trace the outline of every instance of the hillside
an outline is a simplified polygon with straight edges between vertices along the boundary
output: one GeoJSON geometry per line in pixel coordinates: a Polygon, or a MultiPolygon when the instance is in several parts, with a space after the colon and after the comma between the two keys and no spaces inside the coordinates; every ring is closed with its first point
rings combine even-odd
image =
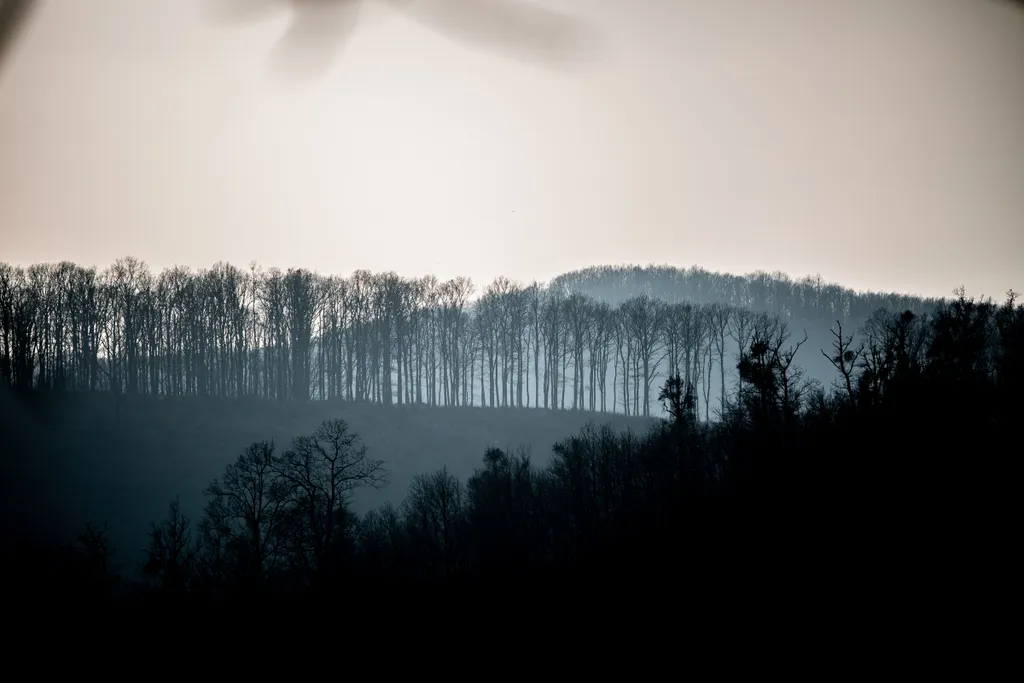
{"type": "Polygon", "coordinates": [[[31,518],[47,537],[67,538],[82,529],[87,521],[109,522],[119,561],[131,566],[144,548],[150,521],[162,519],[171,500],[178,495],[185,514],[197,520],[204,504],[203,488],[252,441],[273,438],[282,449],[296,436],[309,434],[325,419],[342,418],[361,436],[370,456],[384,460],[391,475],[390,485],[380,491],[362,491],[353,502],[357,511],[364,511],[389,501],[400,504],[413,475],[446,467],[463,480],[478,466],[488,445],[506,448],[530,447],[536,462],[546,462],[553,444],[577,432],[587,421],[607,422],[620,429],[645,430],[652,420],[613,414],[507,408],[440,407],[316,401],[304,405],[251,399],[167,399],[152,397],[122,398],[118,407],[110,394],[36,394],[21,399],[0,390],[0,442],[2,449],[4,517],[18,530],[20,520],[31,518]]]}

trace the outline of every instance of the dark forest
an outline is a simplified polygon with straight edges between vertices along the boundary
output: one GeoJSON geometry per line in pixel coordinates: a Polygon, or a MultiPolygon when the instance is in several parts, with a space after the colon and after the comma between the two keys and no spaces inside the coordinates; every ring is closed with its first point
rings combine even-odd
{"type": "MultiPolygon", "coordinates": [[[[337,596],[355,579],[386,578],[422,587],[526,577],[669,578],[697,557],[716,563],[770,545],[853,542],[885,511],[1001,497],[1019,436],[1024,308],[1011,290],[1000,302],[955,290],[945,300],[853,291],[812,277],[796,281],[780,273],[739,276],[663,266],[593,268],[526,285],[502,277],[479,289],[471,281],[356,271],[349,277],[220,264],[199,272],[180,267],[153,274],[142,261],[125,257],[103,271],[67,263],[0,268],[0,428],[9,546],[22,553],[26,585],[40,594],[93,601],[238,601],[254,594],[337,596]]],[[[890,515],[888,534],[905,528],[890,515]]]]}

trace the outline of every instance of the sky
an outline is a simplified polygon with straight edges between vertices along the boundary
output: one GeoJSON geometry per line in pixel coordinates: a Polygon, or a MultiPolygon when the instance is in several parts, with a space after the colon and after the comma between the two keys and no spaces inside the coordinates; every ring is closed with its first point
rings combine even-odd
{"type": "Polygon", "coordinates": [[[380,0],[358,3],[358,21],[328,70],[314,79],[282,81],[271,57],[291,18],[287,1],[260,21],[242,25],[213,20],[212,0],[41,0],[0,74],[0,261],[19,264],[66,260],[103,268],[124,254],[137,256],[157,270],[179,264],[201,269],[222,260],[348,275],[355,269],[470,277],[480,286],[501,274],[527,283],[593,264],[654,263],[741,273],[761,270],[820,276],[856,289],[947,296],[956,286],[998,299],[1009,289],[1024,290],[1024,12],[1001,3],[970,0],[550,0],[543,5],[579,18],[588,46],[557,66],[449,39],[380,0]]]}

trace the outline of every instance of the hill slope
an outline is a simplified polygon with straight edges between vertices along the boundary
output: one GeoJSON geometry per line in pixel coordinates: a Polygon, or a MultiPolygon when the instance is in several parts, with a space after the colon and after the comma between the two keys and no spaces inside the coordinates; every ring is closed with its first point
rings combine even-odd
{"type": "Polygon", "coordinates": [[[109,394],[34,394],[22,399],[0,390],[0,443],[2,450],[4,519],[23,532],[29,522],[48,538],[69,540],[89,522],[109,522],[119,561],[131,567],[141,555],[150,523],[163,518],[169,502],[179,495],[183,511],[197,521],[206,501],[201,491],[252,441],[274,439],[281,450],[295,437],[310,434],[324,419],[343,418],[362,438],[370,457],[383,459],[392,479],[381,491],[359,491],[352,505],[361,512],[387,502],[400,503],[413,475],[446,467],[463,480],[479,467],[486,447],[531,447],[535,462],[546,462],[555,443],[575,433],[589,421],[607,422],[616,428],[647,429],[652,420],[621,415],[524,409],[460,408],[320,401],[303,404],[240,399],[170,400],[150,397],[122,398],[119,406],[109,394]]]}

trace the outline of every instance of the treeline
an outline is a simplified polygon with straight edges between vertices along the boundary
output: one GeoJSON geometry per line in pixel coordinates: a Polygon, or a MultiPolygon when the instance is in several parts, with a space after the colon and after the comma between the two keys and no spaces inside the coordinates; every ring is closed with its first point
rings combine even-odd
{"type": "Polygon", "coordinates": [[[718,304],[776,315],[798,326],[829,328],[835,321],[862,321],[877,310],[930,312],[940,300],[893,293],[858,292],[835,283],[824,282],[820,276],[810,276],[795,280],[785,273],[759,271],[746,275],[711,272],[699,267],[684,269],[668,266],[634,266],[597,266],[569,272],[554,278],[549,286],[558,290],[584,293],[615,305],[643,293],[670,303],[718,304]]]}
{"type": "MultiPolygon", "coordinates": [[[[527,454],[488,449],[476,474],[463,482],[443,470],[416,476],[403,502],[357,516],[348,507],[349,496],[358,486],[378,486],[387,478],[384,462],[372,459],[343,421],[333,419],[280,452],[272,442],[253,443],[206,489],[209,504],[195,525],[173,504],[168,518],[153,526],[146,569],[154,595],[193,595],[208,599],[228,599],[258,590],[347,592],[354,578],[383,577],[429,580],[602,576],[620,581],[677,578],[686,566],[728,563],[737,551],[783,542],[784,535],[798,531],[803,552],[820,553],[826,544],[848,545],[850,528],[870,529],[875,543],[889,532],[903,545],[919,541],[928,527],[919,520],[905,537],[896,508],[935,520],[950,505],[961,524],[978,501],[1011,492],[1024,373],[1024,308],[1011,296],[1002,306],[961,296],[926,316],[877,312],[864,327],[862,344],[837,329],[828,358],[837,372],[831,391],[805,381],[795,360],[798,344],[780,345],[777,328],[755,328],[736,366],[740,383],[722,420],[709,424],[694,417],[695,389],[677,374],[665,380],[658,397],[671,417],[642,435],[593,426],[555,445],[549,464],[538,467],[527,454]],[[795,511],[781,524],[782,510],[795,511]],[[927,496],[938,506],[921,506],[927,496]]],[[[94,557],[106,548],[89,536],[78,557],[94,557]]],[[[93,577],[92,585],[109,595],[109,576],[93,577]]],[[[956,527],[937,524],[946,544],[956,527]]],[[[91,560],[81,567],[107,566],[107,559],[91,560]]]]}
{"type": "Polygon", "coordinates": [[[142,261],[123,257],[103,272],[69,263],[34,265],[24,269],[0,263],[0,381],[17,390],[111,391],[118,395],[201,396],[253,396],[279,400],[339,399],[393,403],[536,407],[651,414],[653,388],[674,373],[696,388],[704,419],[726,410],[733,367],[757,327],[811,328],[817,339],[835,323],[861,322],[874,310],[927,312],[938,302],[894,295],[860,294],[810,278],[796,283],[781,274],[742,277],[674,268],[602,268],[566,274],[546,284],[521,285],[501,276],[478,293],[469,279],[403,278],[391,273],[354,272],[350,277],[325,276],[300,269],[240,269],[223,262],[198,273],[179,266],[154,275],[142,261]]]}

